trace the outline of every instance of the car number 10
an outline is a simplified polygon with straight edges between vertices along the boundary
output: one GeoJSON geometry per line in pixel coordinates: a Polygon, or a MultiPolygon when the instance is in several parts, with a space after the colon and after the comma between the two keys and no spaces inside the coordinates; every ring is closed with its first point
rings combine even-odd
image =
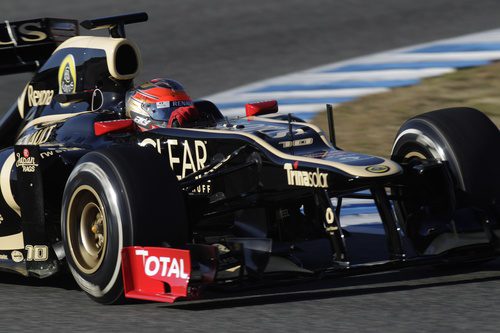
{"type": "Polygon", "coordinates": [[[48,258],[48,247],[45,245],[37,245],[33,246],[31,245],[27,245],[26,244],[25,249],[27,252],[26,257],[26,261],[46,261],[48,258]]]}

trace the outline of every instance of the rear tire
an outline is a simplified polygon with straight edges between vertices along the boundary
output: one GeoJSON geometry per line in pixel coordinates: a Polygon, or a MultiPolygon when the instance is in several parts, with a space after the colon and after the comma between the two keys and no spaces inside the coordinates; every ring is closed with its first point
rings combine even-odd
{"type": "Polygon", "coordinates": [[[167,243],[172,246],[180,246],[186,243],[188,238],[187,220],[182,192],[167,160],[151,149],[132,146],[118,146],[87,153],[77,164],[68,179],[63,196],[61,227],[66,256],[69,268],[79,286],[95,301],[106,304],[118,303],[124,301],[121,268],[121,248],[128,246],[158,246],[167,243]]]}

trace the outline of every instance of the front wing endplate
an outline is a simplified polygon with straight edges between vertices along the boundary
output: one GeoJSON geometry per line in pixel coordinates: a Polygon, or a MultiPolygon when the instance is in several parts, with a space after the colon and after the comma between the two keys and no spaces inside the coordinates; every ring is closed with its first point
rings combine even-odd
{"type": "Polygon", "coordinates": [[[180,297],[187,297],[191,270],[190,252],[187,250],[157,247],[142,247],[134,246],[122,248],[122,268],[125,296],[128,298],[133,298],[152,301],[172,303],[180,297]]]}

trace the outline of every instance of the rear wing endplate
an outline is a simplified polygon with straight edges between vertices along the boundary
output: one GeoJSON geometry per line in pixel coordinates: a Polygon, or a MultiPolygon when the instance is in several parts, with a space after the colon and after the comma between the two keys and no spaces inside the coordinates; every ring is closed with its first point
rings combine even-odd
{"type": "Polygon", "coordinates": [[[0,24],[0,59],[2,59],[0,66],[0,75],[34,71],[44,64],[58,45],[67,39],[79,35],[78,21],[67,19],[41,18],[28,20],[12,22],[6,21],[0,24]]]}

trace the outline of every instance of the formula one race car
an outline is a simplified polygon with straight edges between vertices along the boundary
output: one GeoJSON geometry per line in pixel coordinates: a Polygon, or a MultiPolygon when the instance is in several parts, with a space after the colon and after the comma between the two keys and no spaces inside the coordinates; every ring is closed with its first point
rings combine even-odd
{"type": "MultiPolygon", "coordinates": [[[[110,37],[79,36],[78,21],[55,19],[40,19],[0,24],[0,74],[37,71],[16,102],[0,120],[0,269],[42,278],[54,274],[67,265],[79,286],[93,299],[102,303],[116,303],[126,297],[168,302],[200,296],[204,286],[236,286],[255,282],[396,269],[414,265],[483,261],[499,255],[500,216],[500,144],[498,128],[483,114],[471,108],[452,108],[427,113],[405,121],[395,139],[391,160],[337,149],[331,125],[329,140],[320,129],[291,115],[278,114],[276,102],[246,104],[246,117],[225,118],[213,103],[201,100],[193,104],[204,115],[189,127],[167,127],[142,131],[125,115],[123,103],[142,62],[136,45],[125,38],[124,25],[147,20],[147,15],[143,13],[84,21],[80,25],[88,29],[109,29],[110,37]],[[348,252],[351,234],[344,229],[340,216],[343,198],[373,198],[383,224],[388,256],[382,261],[357,263],[348,252]]],[[[362,251],[371,253],[370,244],[363,244],[362,251]]]]}

